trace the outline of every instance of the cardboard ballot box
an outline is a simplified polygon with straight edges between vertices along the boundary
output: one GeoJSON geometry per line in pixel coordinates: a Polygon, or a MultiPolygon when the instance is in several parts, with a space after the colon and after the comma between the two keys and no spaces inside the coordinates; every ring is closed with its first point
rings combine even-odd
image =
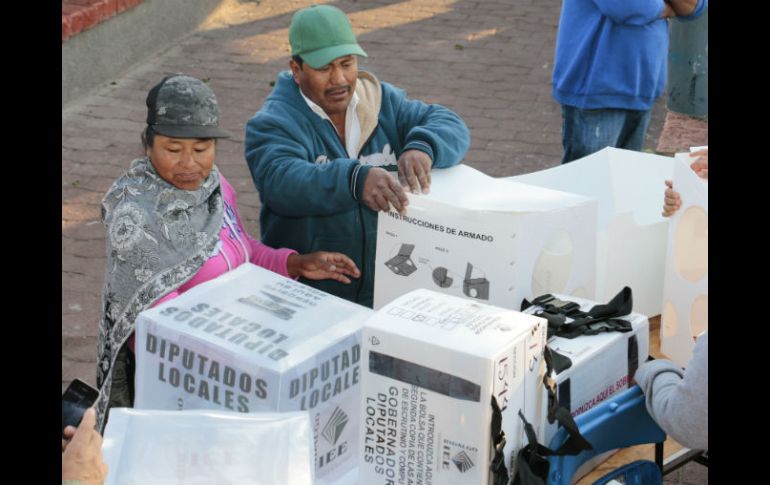
{"type": "MultiPolygon", "coordinates": [[[[548,169],[508,178],[508,180],[579,194],[597,199],[599,204],[596,267],[596,301],[609,301],[618,289],[626,286],[633,287],[635,310],[647,315],[657,315],[661,313],[668,219],[661,217],[663,200],[664,180],[671,179],[673,172],[673,158],[609,147],[583,158],[548,169]]],[[[557,290],[544,292],[554,292],[590,298],[595,296],[557,290]]]]}
{"type": "Polygon", "coordinates": [[[661,340],[661,352],[682,367],[686,367],[692,357],[695,345],[695,337],[708,330],[708,181],[699,177],[689,166],[696,160],[687,153],[679,153],[675,155],[673,186],[680,195],[682,205],[670,219],[663,291],[663,305],[660,334],[661,340]]]}
{"type": "Polygon", "coordinates": [[[508,467],[523,443],[523,427],[517,412],[522,411],[529,421],[540,419],[544,365],[542,357],[547,325],[544,319],[462,298],[422,289],[403,295],[381,309],[367,321],[363,331],[362,379],[358,483],[370,485],[420,483],[477,485],[491,483],[490,464],[494,455],[492,424],[494,398],[501,409],[502,429],[505,433],[504,462],[508,467]]]}
{"type": "Polygon", "coordinates": [[[374,298],[375,310],[413,289],[425,288],[511,309],[519,309],[522,299],[549,292],[557,292],[593,296],[595,280],[597,202],[586,197],[493,178],[465,165],[432,171],[431,193],[416,196],[408,193],[409,203],[405,217],[395,212],[380,213],[378,220],[374,298]]]}
{"type": "Polygon", "coordinates": [[[166,410],[189,409],[221,409],[248,413],[262,411],[309,411],[314,435],[317,484],[345,472],[353,465],[357,439],[360,369],[360,331],[371,310],[325,293],[251,264],[244,264],[218,278],[195,287],[176,298],[139,314],[136,326],[136,408],[166,410]]]}
{"type": "MultiPolygon", "coordinates": [[[[554,336],[547,340],[549,348],[571,360],[571,366],[560,372],[553,371],[552,376],[556,383],[559,404],[569,408],[573,417],[577,416],[597,405],[604,400],[631,387],[630,382],[639,365],[645,362],[649,354],[649,321],[647,316],[637,313],[632,313],[619,318],[632,324],[632,332],[608,332],[595,335],[584,335],[571,339],[554,336]]],[[[542,432],[536,427],[539,441],[547,446],[557,431],[558,423],[550,424],[542,420],[542,432]]],[[[607,302],[596,302],[571,296],[554,294],[556,298],[565,301],[573,301],[579,304],[582,311],[587,311],[596,305],[607,302]]],[[[526,309],[523,313],[532,314],[543,309],[537,306],[533,306],[526,309]]],[[[547,392],[544,387],[543,392],[547,400],[547,392]]]]}

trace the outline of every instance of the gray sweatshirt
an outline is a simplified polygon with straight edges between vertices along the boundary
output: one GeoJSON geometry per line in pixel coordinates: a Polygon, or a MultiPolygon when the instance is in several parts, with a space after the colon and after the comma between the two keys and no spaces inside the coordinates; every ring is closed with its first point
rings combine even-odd
{"type": "Polygon", "coordinates": [[[643,364],[636,372],[635,379],[646,396],[646,407],[651,416],[668,435],[681,444],[694,450],[708,450],[708,331],[697,340],[692,359],[684,372],[674,363],[668,360],[656,360],[643,364]]]}

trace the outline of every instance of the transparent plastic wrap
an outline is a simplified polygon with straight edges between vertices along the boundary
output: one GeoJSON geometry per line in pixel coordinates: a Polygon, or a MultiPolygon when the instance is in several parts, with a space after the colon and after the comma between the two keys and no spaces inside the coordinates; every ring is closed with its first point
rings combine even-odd
{"type": "Polygon", "coordinates": [[[309,485],[313,483],[313,458],[312,429],[306,412],[248,414],[233,412],[193,410],[185,411],[163,411],[114,408],[110,413],[104,436],[103,451],[109,470],[106,485],[200,485],[223,484],[254,485],[309,485]]]}

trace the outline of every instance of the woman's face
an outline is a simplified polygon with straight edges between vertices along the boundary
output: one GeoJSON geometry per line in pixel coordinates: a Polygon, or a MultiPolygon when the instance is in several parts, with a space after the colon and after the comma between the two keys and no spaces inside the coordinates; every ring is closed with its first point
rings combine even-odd
{"type": "Polygon", "coordinates": [[[156,134],[152,146],[149,151],[149,158],[157,173],[166,181],[180,189],[192,191],[198,189],[202,183],[208,176],[212,169],[215,157],[215,139],[193,139],[173,138],[156,134]]]}

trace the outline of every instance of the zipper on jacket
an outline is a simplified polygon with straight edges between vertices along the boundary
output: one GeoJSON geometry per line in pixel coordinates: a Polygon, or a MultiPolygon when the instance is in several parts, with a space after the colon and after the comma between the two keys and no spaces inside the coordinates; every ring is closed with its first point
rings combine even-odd
{"type": "MultiPolygon", "coordinates": [[[[362,236],[361,264],[362,268],[360,268],[361,274],[356,294],[355,302],[358,303],[360,300],[360,293],[365,283],[365,277],[366,273],[365,268],[367,262],[366,255],[366,231],[363,207],[362,206],[361,201],[358,201],[358,208],[362,231],[361,238],[362,236]]],[[[345,153],[350,158],[349,152],[345,143],[333,123],[328,119],[324,120],[331,126],[345,153]]],[[[361,149],[357,155],[361,155],[360,154],[375,135],[379,125],[379,121],[374,127],[372,131],[363,144],[361,144],[361,149]]],[[[352,197],[356,197],[354,193],[352,197]]]]}
{"type": "Polygon", "coordinates": [[[361,220],[362,234],[362,247],[361,256],[362,268],[360,268],[361,273],[359,281],[358,288],[356,292],[356,303],[360,303],[360,293],[366,281],[365,277],[366,273],[365,267],[367,263],[366,256],[366,230],[364,218],[363,208],[359,202],[359,216],[361,220]]]}
{"type": "MultiPolygon", "coordinates": [[[[366,231],[364,215],[365,215],[361,202],[362,201],[358,201],[359,216],[361,221],[362,233],[362,246],[361,259],[362,265],[358,288],[356,294],[356,303],[360,302],[360,293],[365,283],[365,266],[367,261],[366,256],[366,231]]],[[[363,144],[361,144],[361,149],[357,155],[364,150],[365,147],[371,140],[375,136],[379,123],[377,123],[369,136],[363,144]]],[[[353,194],[354,198],[355,194],[353,194]]]]}

